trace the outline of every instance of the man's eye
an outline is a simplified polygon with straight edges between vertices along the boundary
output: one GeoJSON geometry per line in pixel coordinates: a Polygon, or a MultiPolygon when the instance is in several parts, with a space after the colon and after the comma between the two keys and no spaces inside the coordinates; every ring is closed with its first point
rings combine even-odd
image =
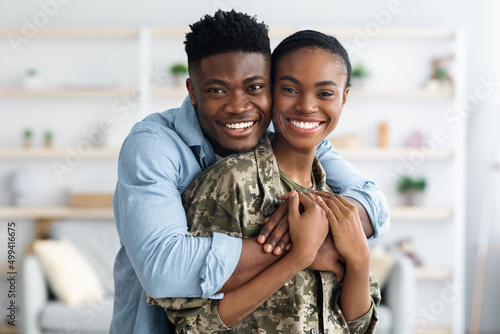
{"type": "Polygon", "coordinates": [[[210,88],[212,89],[208,89],[207,92],[212,93],[223,93],[224,91],[222,89],[218,88],[210,88]]]}
{"type": "Polygon", "coordinates": [[[264,87],[263,86],[262,84],[255,84],[253,85],[252,85],[247,89],[252,90],[258,90],[264,87]]]}
{"type": "Polygon", "coordinates": [[[283,90],[284,91],[291,94],[295,94],[297,93],[294,89],[286,87],[284,87],[283,90]]]}

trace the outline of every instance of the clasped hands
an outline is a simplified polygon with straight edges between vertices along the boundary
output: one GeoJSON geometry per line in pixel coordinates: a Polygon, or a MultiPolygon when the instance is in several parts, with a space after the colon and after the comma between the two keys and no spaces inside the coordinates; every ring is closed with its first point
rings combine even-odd
{"type": "Polygon", "coordinates": [[[366,238],[362,227],[357,208],[351,204],[342,196],[327,192],[302,193],[293,191],[282,196],[283,202],[275,213],[265,220],[265,224],[256,240],[262,245],[265,252],[280,255],[285,251],[292,251],[292,243],[295,250],[302,252],[311,259],[310,269],[322,271],[330,271],[334,273],[340,278],[344,278],[346,261],[356,261],[356,254],[364,254],[368,249],[366,238]]]}

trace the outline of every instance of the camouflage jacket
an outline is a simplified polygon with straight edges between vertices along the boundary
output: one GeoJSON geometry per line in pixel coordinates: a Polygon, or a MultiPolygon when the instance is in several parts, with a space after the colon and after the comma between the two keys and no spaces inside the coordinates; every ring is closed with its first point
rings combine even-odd
{"type": "MultiPolygon", "coordinates": [[[[372,307],[365,315],[357,320],[346,322],[338,305],[342,283],[337,282],[335,275],[330,272],[320,272],[307,269],[300,272],[251,314],[231,328],[226,327],[219,317],[216,300],[193,298],[147,298],[148,303],[164,307],[170,320],[175,324],[178,333],[288,333],[367,333],[374,332],[378,321],[377,308],[380,301],[380,293],[377,282],[370,276],[372,307]]],[[[197,178],[183,194],[183,201],[190,224],[190,236],[210,236],[214,232],[220,232],[236,237],[256,237],[262,228],[264,219],[272,214],[281,202],[280,195],[289,190],[283,188],[277,163],[268,137],[264,136],[257,147],[252,151],[231,156],[212,166],[197,178]]],[[[313,173],[319,190],[326,189],[325,174],[318,160],[314,160],[313,173]]],[[[296,190],[304,191],[303,187],[297,184],[296,190]]]]}

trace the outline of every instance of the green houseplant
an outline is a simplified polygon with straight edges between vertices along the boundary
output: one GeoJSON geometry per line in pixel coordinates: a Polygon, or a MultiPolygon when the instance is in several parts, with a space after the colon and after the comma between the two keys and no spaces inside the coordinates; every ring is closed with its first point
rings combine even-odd
{"type": "Polygon", "coordinates": [[[403,197],[405,205],[413,206],[422,204],[423,194],[426,188],[427,184],[426,179],[422,177],[416,178],[409,176],[401,176],[397,184],[397,190],[403,197]]]}
{"type": "Polygon", "coordinates": [[[44,133],[44,140],[45,146],[46,148],[50,148],[52,147],[53,137],[53,133],[49,130],[44,133]]]}
{"type": "Polygon", "coordinates": [[[26,148],[30,148],[32,143],[32,139],[33,133],[31,129],[28,128],[24,130],[23,135],[24,144],[22,145],[26,148]]]}
{"type": "Polygon", "coordinates": [[[182,63],[176,63],[170,67],[170,72],[173,77],[174,83],[177,86],[181,86],[183,85],[188,74],[188,69],[186,65],[182,63]]]}
{"type": "Polygon", "coordinates": [[[366,86],[367,79],[371,76],[371,72],[367,69],[363,63],[360,63],[358,64],[352,68],[351,73],[351,82],[352,86],[357,87],[362,87],[366,86]]]}

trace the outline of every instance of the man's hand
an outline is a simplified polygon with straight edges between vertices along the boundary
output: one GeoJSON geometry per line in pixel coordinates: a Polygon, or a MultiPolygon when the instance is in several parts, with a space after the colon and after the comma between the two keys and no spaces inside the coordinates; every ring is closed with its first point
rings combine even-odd
{"type": "Polygon", "coordinates": [[[315,259],[309,267],[309,269],[321,271],[329,271],[334,273],[337,277],[337,281],[341,281],[343,279],[345,272],[345,263],[343,258],[337,250],[334,243],[333,237],[331,233],[329,233],[326,238],[323,244],[318,251],[315,259]]]}
{"type": "Polygon", "coordinates": [[[264,244],[263,250],[268,253],[274,252],[273,253],[280,256],[284,249],[285,250],[289,251],[292,245],[289,232],[288,215],[288,203],[289,193],[282,196],[284,200],[276,212],[265,220],[265,224],[260,233],[257,240],[260,244],[264,244]]]}

